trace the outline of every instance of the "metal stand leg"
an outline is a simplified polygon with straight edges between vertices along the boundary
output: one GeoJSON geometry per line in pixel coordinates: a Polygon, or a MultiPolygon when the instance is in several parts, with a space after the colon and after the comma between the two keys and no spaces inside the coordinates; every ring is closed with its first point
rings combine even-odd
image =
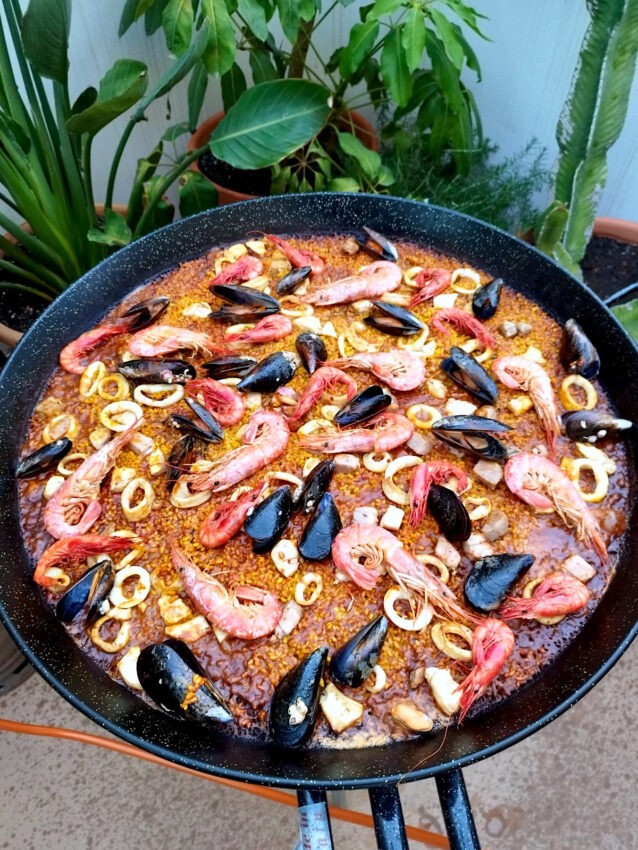
{"type": "Polygon", "coordinates": [[[408,850],[408,846],[402,809],[397,785],[384,785],[371,788],[369,792],[377,842],[378,850],[408,850]]]}
{"type": "Polygon", "coordinates": [[[299,789],[297,793],[299,810],[300,840],[296,850],[333,850],[333,841],[326,799],[326,791],[317,789],[299,789]]]}
{"type": "Polygon", "coordinates": [[[461,770],[457,769],[435,777],[439,796],[451,850],[480,850],[480,845],[465,784],[461,770]]]}

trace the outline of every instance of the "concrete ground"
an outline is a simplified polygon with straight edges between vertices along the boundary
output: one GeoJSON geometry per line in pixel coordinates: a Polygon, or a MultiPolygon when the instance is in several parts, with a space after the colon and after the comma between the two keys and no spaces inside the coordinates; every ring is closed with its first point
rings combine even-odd
{"type": "MultiPolygon", "coordinates": [[[[183,850],[187,847],[223,850],[272,850],[296,846],[296,810],[122,755],[72,742],[0,732],[0,738],[0,848],[38,850],[58,847],[67,850],[183,850]]],[[[638,646],[634,646],[595,690],[571,710],[535,736],[502,753],[465,770],[465,776],[484,850],[631,850],[638,847],[636,709],[638,702],[638,646]]],[[[65,702],[36,674],[18,689],[0,698],[0,716],[24,722],[65,726],[99,734],[105,734],[65,702]]],[[[444,830],[433,780],[401,786],[406,822],[435,831],[444,830]]],[[[375,847],[371,830],[333,820],[335,847],[350,850],[375,847]]],[[[369,812],[367,797],[363,792],[346,792],[347,806],[369,812]]]]}

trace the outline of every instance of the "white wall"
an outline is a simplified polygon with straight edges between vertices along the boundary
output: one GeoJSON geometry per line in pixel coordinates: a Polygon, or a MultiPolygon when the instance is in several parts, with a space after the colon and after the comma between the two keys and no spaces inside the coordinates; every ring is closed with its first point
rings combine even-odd
{"type": "MultiPolygon", "coordinates": [[[[534,135],[547,149],[547,163],[551,165],[556,155],[554,129],[570,80],[588,19],[584,0],[536,0],[529,2],[510,0],[476,1],[472,4],[490,16],[484,27],[492,42],[472,39],[483,70],[483,82],[472,86],[480,108],[486,135],[499,146],[501,156],[516,152],[534,135]]],[[[73,96],[90,84],[94,84],[117,57],[139,58],[148,64],[151,79],[155,79],[168,62],[161,32],[149,39],[144,34],[143,23],[135,24],[122,39],[118,39],[117,30],[123,0],[74,0],[71,39],[71,87],[73,96]]],[[[600,214],[638,220],[638,78],[637,74],[623,135],[609,154],[609,176],[599,210],[600,214]]],[[[138,126],[131,138],[116,190],[116,201],[125,201],[137,158],[150,152],[166,125],[166,103],[157,103],[149,113],[149,121],[138,126]]],[[[94,151],[96,197],[103,197],[110,159],[125,121],[121,119],[105,129],[97,138],[94,151]]],[[[319,50],[324,55],[329,55],[357,17],[357,3],[344,9],[340,7],[321,29],[319,50]]],[[[185,88],[183,84],[171,94],[172,124],[186,119],[185,88]]],[[[211,78],[203,114],[209,114],[220,108],[219,84],[211,78]]]]}

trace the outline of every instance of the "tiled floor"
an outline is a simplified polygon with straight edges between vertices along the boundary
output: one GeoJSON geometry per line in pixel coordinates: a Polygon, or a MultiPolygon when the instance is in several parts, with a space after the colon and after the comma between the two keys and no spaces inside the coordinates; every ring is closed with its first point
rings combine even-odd
{"type": "MultiPolygon", "coordinates": [[[[221,850],[272,850],[295,847],[296,817],[295,810],[118,754],[71,742],[0,733],[0,848],[84,850],[183,850],[188,847],[221,850]]],[[[590,696],[544,730],[511,749],[464,771],[484,850],[638,850],[636,708],[638,701],[638,649],[635,645],[590,696]]],[[[26,722],[57,725],[100,733],[99,729],[60,698],[37,674],[18,689],[0,699],[0,716],[26,722]]],[[[440,832],[443,826],[433,781],[403,785],[401,793],[407,822],[440,832]]],[[[335,846],[349,850],[374,847],[373,833],[367,829],[334,821],[335,846]]],[[[364,792],[347,792],[349,807],[369,810],[364,792]]]]}

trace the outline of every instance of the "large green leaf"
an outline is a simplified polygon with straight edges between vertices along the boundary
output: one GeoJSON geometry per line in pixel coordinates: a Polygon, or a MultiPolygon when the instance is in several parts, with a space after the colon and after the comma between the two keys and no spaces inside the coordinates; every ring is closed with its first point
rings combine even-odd
{"type": "Polygon", "coordinates": [[[194,20],[194,14],[192,0],[169,0],[162,14],[162,26],[165,34],[167,47],[170,52],[178,56],[184,53],[190,43],[194,20]]]}
{"type": "Polygon", "coordinates": [[[209,73],[220,76],[230,68],[234,60],[236,47],[234,33],[231,20],[228,11],[225,0],[201,0],[201,8],[209,27],[209,34],[208,43],[204,55],[204,60],[209,73]]]}
{"type": "Polygon", "coordinates": [[[91,228],[87,235],[89,241],[113,247],[120,247],[129,243],[132,237],[132,233],[125,219],[118,213],[111,209],[105,209],[105,220],[103,229],[91,228]]]}
{"type": "Polygon", "coordinates": [[[223,105],[226,112],[232,107],[247,88],[246,80],[242,69],[234,62],[230,69],[221,77],[221,86],[223,105]]]}
{"type": "Polygon", "coordinates": [[[475,32],[484,39],[488,40],[481,30],[477,19],[487,20],[486,16],[478,12],[473,8],[467,5],[460,0],[442,0],[446,5],[453,10],[458,17],[475,32]]]}
{"type": "Polygon", "coordinates": [[[301,22],[301,18],[299,6],[299,0],[277,0],[277,7],[279,14],[281,26],[285,36],[292,44],[296,40],[301,22]]]}
{"type": "Polygon", "coordinates": [[[26,57],[38,74],[65,84],[68,73],[68,43],[71,15],[71,0],[30,0],[28,7],[22,19],[21,27],[24,52],[26,57]]]}
{"type": "Polygon", "coordinates": [[[153,4],[144,15],[144,31],[146,36],[149,37],[153,35],[162,25],[162,18],[164,10],[169,0],[154,0],[153,4]]]}
{"type": "Polygon", "coordinates": [[[128,30],[131,25],[153,6],[156,0],[126,0],[120,20],[119,29],[119,36],[121,37],[128,30]]]}
{"type": "Polygon", "coordinates": [[[339,68],[341,75],[345,78],[350,77],[357,69],[374,44],[379,31],[379,23],[375,20],[356,24],[352,27],[348,43],[341,52],[339,58],[339,68]]]}
{"type": "Polygon", "coordinates": [[[170,65],[151,89],[140,104],[136,113],[137,120],[142,120],[146,109],[152,101],[166,94],[186,76],[201,57],[208,43],[208,25],[206,22],[201,28],[196,38],[192,40],[188,49],[175,61],[170,65]]]}
{"type": "Polygon", "coordinates": [[[636,342],[638,342],[638,299],[634,299],[628,303],[616,306],[612,310],[616,317],[629,333],[636,342]]]}
{"type": "Polygon", "coordinates": [[[337,132],[338,140],[342,151],[356,160],[364,173],[368,178],[373,179],[378,175],[381,164],[381,159],[379,154],[366,147],[357,137],[350,133],[344,132],[337,132]]]}
{"type": "Polygon", "coordinates": [[[214,155],[237,168],[254,169],[273,165],[305,144],[322,129],[330,111],[329,102],[330,92],[322,86],[305,80],[287,79],[263,83],[248,90],[243,94],[218,126],[211,137],[210,148],[214,155]]]}
{"type": "Polygon", "coordinates": [[[423,11],[420,7],[412,6],[408,11],[402,30],[402,41],[408,67],[411,72],[415,71],[420,65],[425,43],[425,32],[424,15],[423,11]]]}
{"type": "Polygon", "coordinates": [[[457,39],[453,28],[448,19],[441,12],[434,8],[429,10],[429,14],[436,27],[439,36],[444,46],[446,54],[454,66],[460,71],[463,65],[464,59],[464,53],[463,48],[457,39]]]}
{"type": "Polygon", "coordinates": [[[192,215],[217,206],[218,194],[214,184],[198,172],[190,170],[181,177],[179,189],[179,208],[182,218],[192,215]]]}
{"type": "Polygon", "coordinates": [[[202,59],[197,61],[193,69],[187,91],[188,119],[189,127],[193,133],[197,125],[206,92],[208,81],[208,71],[202,59]]]}
{"type": "Polygon", "coordinates": [[[438,83],[439,87],[449,106],[456,113],[463,108],[463,95],[461,89],[459,73],[447,56],[442,42],[433,31],[426,28],[426,48],[432,64],[432,71],[438,83]]]}
{"type": "Polygon", "coordinates": [[[256,85],[262,83],[279,79],[279,74],[272,61],[270,52],[265,48],[252,47],[249,56],[249,62],[253,76],[253,80],[256,85]]]}
{"type": "Polygon", "coordinates": [[[263,5],[257,0],[238,0],[237,7],[239,13],[246,23],[253,34],[261,41],[265,41],[268,36],[268,31],[266,17],[266,13],[263,5]]]}
{"type": "Polygon", "coordinates": [[[411,97],[413,81],[408,68],[405,55],[401,41],[401,30],[395,27],[386,38],[381,57],[381,71],[383,80],[387,86],[391,96],[398,106],[405,106],[411,97]]]}
{"type": "Polygon", "coordinates": [[[397,10],[402,4],[404,0],[377,0],[373,4],[366,16],[367,20],[377,19],[387,14],[390,14],[397,10]]]}
{"type": "Polygon", "coordinates": [[[69,132],[94,134],[131,107],[144,95],[148,82],[146,65],[136,60],[118,59],[101,80],[97,97],[94,103],[79,113],[71,116],[67,122],[69,132]]]}

